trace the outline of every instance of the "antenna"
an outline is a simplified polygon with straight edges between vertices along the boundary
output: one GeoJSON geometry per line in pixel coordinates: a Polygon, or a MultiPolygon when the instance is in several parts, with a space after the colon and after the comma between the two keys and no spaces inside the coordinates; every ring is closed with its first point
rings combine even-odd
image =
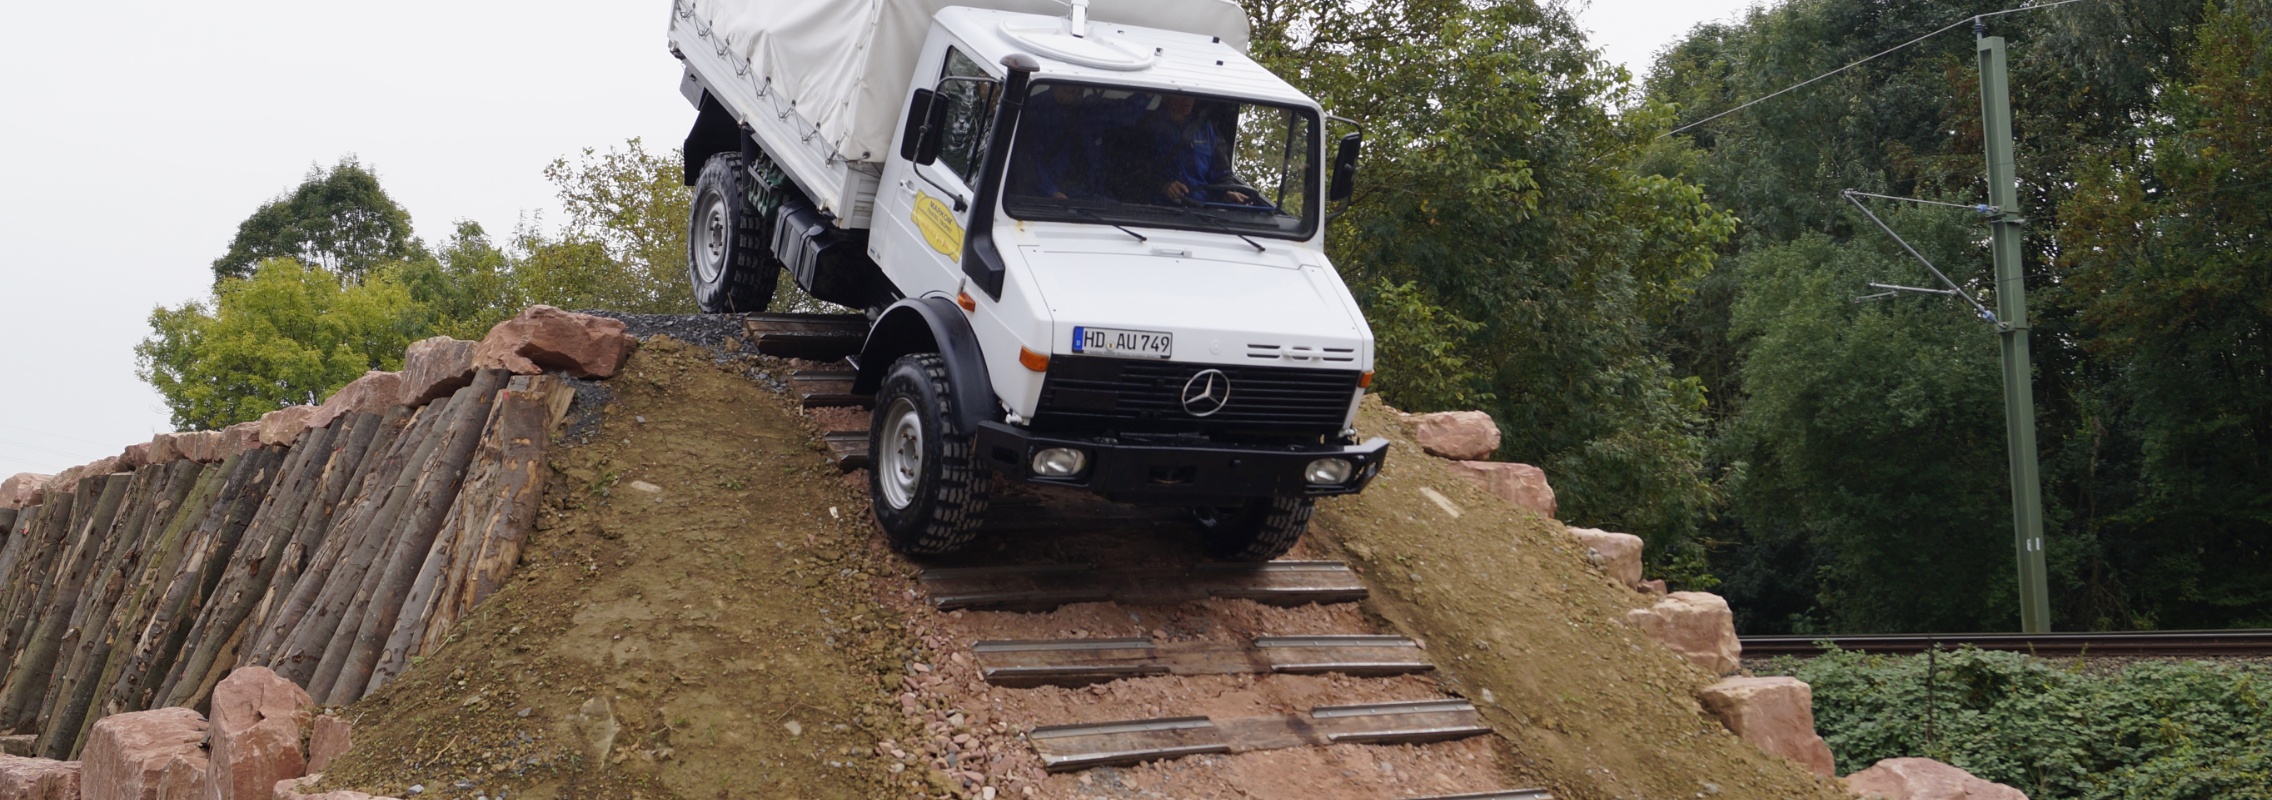
{"type": "Polygon", "coordinates": [[[1085,38],[1088,26],[1087,15],[1089,0],[1067,0],[1070,10],[1068,25],[1068,34],[1078,38],[1085,38]]]}

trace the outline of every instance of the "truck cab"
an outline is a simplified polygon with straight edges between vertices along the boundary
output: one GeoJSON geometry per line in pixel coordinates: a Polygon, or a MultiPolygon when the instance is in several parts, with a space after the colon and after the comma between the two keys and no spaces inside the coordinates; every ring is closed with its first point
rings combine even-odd
{"type": "MultiPolygon", "coordinates": [[[[1280,555],[1300,537],[1316,497],[1358,492],[1378,473],[1386,441],[1357,442],[1351,423],[1372,371],[1373,339],[1359,308],[1323,251],[1328,200],[1352,181],[1358,141],[1349,136],[1328,159],[1324,110],[1217,33],[1091,19],[1080,0],[1065,17],[955,5],[929,13],[885,151],[864,162],[866,181],[832,181],[837,208],[825,210],[772,152],[789,147],[743,120],[728,170],[708,192],[693,166],[704,121],[689,138],[689,179],[698,189],[690,233],[690,273],[698,288],[769,283],[783,267],[812,294],[864,310],[874,322],[854,390],[875,393],[870,479],[875,515],[895,546],[912,553],[950,552],[972,539],[994,479],[1086,489],[1115,501],[1186,506],[1219,557],[1259,561],[1280,555]],[[737,270],[731,244],[754,234],[768,245],[751,266],[737,270]]],[[[697,102],[705,118],[731,113],[707,85],[697,102]]],[[[696,60],[688,58],[690,83],[705,83],[696,60]]]]}

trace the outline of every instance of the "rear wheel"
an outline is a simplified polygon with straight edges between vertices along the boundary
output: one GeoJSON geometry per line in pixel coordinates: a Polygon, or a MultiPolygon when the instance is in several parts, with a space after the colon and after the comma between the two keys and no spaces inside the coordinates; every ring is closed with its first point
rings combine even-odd
{"type": "Polygon", "coordinates": [[[1240,506],[1193,508],[1193,517],[1211,554],[1223,560],[1255,562],[1268,561],[1282,556],[1299,541],[1314,510],[1314,499],[1306,497],[1263,497],[1249,499],[1240,506]]]}
{"type": "Polygon", "coordinates": [[[873,513],[895,550],[912,555],[937,555],[956,551],[971,542],[987,508],[989,474],[976,458],[971,432],[959,428],[944,360],[935,353],[917,353],[899,358],[886,374],[876,396],[870,436],[870,488],[873,513]]]}
{"type": "Polygon", "coordinates": [[[709,156],[696,182],[688,234],[689,275],[698,307],[705,313],[762,312],[772,299],[781,272],[765,246],[761,217],[749,198],[747,173],[739,153],[722,153],[709,156]]]}

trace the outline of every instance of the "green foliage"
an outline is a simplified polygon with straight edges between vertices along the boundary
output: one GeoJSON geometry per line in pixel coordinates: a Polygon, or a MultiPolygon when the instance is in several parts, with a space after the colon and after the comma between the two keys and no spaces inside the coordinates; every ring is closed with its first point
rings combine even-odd
{"type": "Polygon", "coordinates": [[[599,152],[587,147],[575,163],[559,158],[545,169],[545,177],[555,185],[568,217],[564,230],[556,237],[529,225],[516,232],[515,245],[523,256],[512,266],[529,301],[565,308],[599,308],[632,313],[695,313],[686,266],[686,234],[692,191],[682,184],[681,156],[676,152],[652,154],[634,137],[622,149],[599,152]]]}
{"type": "Polygon", "coordinates": [[[242,225],[230,253],[214,265],[218,278],[213,299],[152,311],[152,335],[137,347],[141,376],[165,397],[177,427],[206,430],[248,420],[283,406],[317,401],[370,369],[398,369],[407,343],[436,334],[478,341],[497,323],[534,304],[647,313],[693,312],[683,255],[689,190],[679,184],[679,155],[648,153],[635,138],[621,150],[585,151],[579,162],[557,161],[545,170],[569,215],[558,235],[524,224],[507,248],[498,246],[478,224],[463,220],[436,254],[410,235],[409,217],[388,199],[373,174],[350,158],[328,171],[315,171],[291,196],[262,206],[242,225]]]}
{"type": "MultiPolygon", "coordinates": [[[[1961,304],[1924,296],[1852,306],[1868,281],[1921,285],[1932,282],[1837,197],[1842,188],[1971,204],[1983,198],[1975,45],[1962,27],[1687,131],[1643,155],[1650,170],[1691,180],[1746,223],[1717,268],[1656,324],[1656,340],[1679,374],[1696,376],[1714,401],[1708,465],[1730,502],[1701,532],[1745,632],[1981,629],[2008,626],[2015,615],[2005,450],[1995,344],[1961,304]]],[[[2272,279],[2262,238],[2272,183],[2265,45],[2272,7],[2260,0],[2105,0],[1988,19],[1988,33],[2008,39],[2024,216],[2047,536],[2056,628],[2213,627],[2271,624],[2272,458],[2272,368],[2266,352],[2272,279]]],[[[1646,96],[1695,122],[2001,5],[1953,0],[1790,0],[1700,28],[1657,59],[1646,96]]],[[[1938,209],[1888,217],[1959,282],[1990,300],[1985,231],[1962,211],[1938,209]]]]}
{"type": "Polygon", "coordinates": [[[1463,352],[1466,338],[1482,329],[1482,324],[1457,317],[1432,301],[1416,282],[1392,283],[1385,280],[1376,283],[1363,301],[1376,339],[1376,380],[1371,389],[1402,408],[1435,409],[1472,408],[1490,399],[1489,392],[1477,388],[1481,381],[1480,369],[1463,352]]]}
{"type": "Polygon", "coordinates": [[[524,277],[516,270],[512,255],[496,247],[479,224],[460,220],[453,235],[435,258],[425,258],[399,265],[396,274],[409,290],[414,303],[425,313],[423,328],[431,335],[444,335],[460,339],[479,340],[496,324],[530,305],[524,277]]]}
{"type": "Polygon", "coordinates": [[[1839,650],[1810,660],[1780,659],[1761,673],[1794,675],[1812,686],[1816,726],[1838,758],[1839,772],[1852,772],[1889,757],[1932,757],[1984,778],[2017,787],[2038,800],[2155,798],[2161,800],[2264,800],[2272,795],[2272,672],[2257,664],[2144,662],[2111,672],[2068,668],[2020,654],[1968,649],[1936,655],[1891,657],[1839,650]]]}
{"type": "Polygon", "coordinates": [[[1664,110],[1649,105],[1611,112],[1626,97],[1622,73],[1597,59],[1566,9],[1527,2],[1247,0],[1259,58],[1339,114],[1362,122],[1368,135],[1358,194],[1329,231],[1337,265],[1359,290],[1378,339],[1381,384],[1388,400],[1421,411],[1480,402],[1506,432],[1502,455],[1542,466],[1552,475],[1567,519],[1641,533],[1657,557],[1675,553],[1713,501],[1713,487],[1701,476],[1703,391],[1650,351],[1647,320],[1669,311],[1706,274],[1735,220],[1706,204],[1696,185],[1635,168],[1666,121],[1664,110]]]}
{"type": "Polygon", "coordinates": [[[210,303],[195,302],[151,312],[153,335],[136,347],[140,375],[165,397],[177,428],[206,431],[253,419],[284,406],[317,402],[333,390],[373,369],[400,369],[404,346],[419,337],[422,314],[404,285],[385,269],[373,271],[362,282],[345,284],[329,271],[281,258],[263,261],[249,278],[225,280],[210,303]]]}
{"type": "Polygon", "coordinates": [[[312,167],[303,183],[291,194],[265,203],[241,223],[227,253],[212,263],[216,286],[227,279],[249,277],[261,261],[277,258],[291,258],[322,267],[356,281],[380,264],[410,259],[423,253],[412,233],[409,215],[382,190],[375,174],[349,155],[327,170],[312,167]]]}
{"type": "MultiPolygon", "coordinates": [[[[1952,301],[1933,296],[1908,296],[1858,304],[1853,299],[1869,281],[1920,286],[1932,278],[1884,239],[1837,243],[1820,234],[1744,254],[1734,269],[1746,291],[1733,307],[1732,330],[1744,346],[1740,377],[1746,405],[1724,430],[1720,445],[1741,454],[1747,467],[1730,485],[1734,512],[1745,521],[1772,520],[1806,530],[1821,553],[1813,577],[1821,581],[1819,614],[1831,630],[1957,630],[2009,621],[2012,600],[2008,508],[1999,484],[2005,473],[1998,352],[1993,330],[1952,301]]],[[[1953,212],[1894,214],[1890,221],[1932,258],[1966,255],[1976,247],[1953,212]]],[[[1792,575],[1750,575],[1730,569],[1730,580],[1788,581],[1792,575]]]]}
{"type": "Polygon", "coordinates": [[[2272,301],[2272,245],[2263,234],[2272,227],[2272,58],[2271,5],[2246,3],[2209,11],[2188,62],[2193,81],[2163,95],[2148,136],[2136,145],[2106,149],[2085,160],[2073,198],[2060,208],[2060,282],[2050,297],[2075,319],[2080,344],[2104,369],[2100,403],[2089,409],[2094,435],[2109,425],[2134,451],[2135,488],[2129,504],[2098,521],[2099,556],[2128,575],[2128,607],[2146,621],[2182,626],[2207,624],[2272,625],[2272,511],[2272,301]]]}

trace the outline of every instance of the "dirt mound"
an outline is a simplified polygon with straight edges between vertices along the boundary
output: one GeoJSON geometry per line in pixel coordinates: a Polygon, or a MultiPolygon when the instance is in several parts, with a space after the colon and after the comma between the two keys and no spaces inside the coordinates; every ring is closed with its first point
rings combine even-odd
{"type": "Polygon", "coordinates": [[[874,602],[880,569],[903,585],[903,566],[881,562],[858,512],[866,503],[812,448],[812,435],[789,403],[705,351],[655,337],[610,384],[616,394],[591,442],[555,454],[544,513],[512,585],[471,616],[447,645],[385,690],[348,709],[358,723],[354,748],[328,772],[326,784],[400,796],[420,785],[420,797],[871,798],[893,794],[888,768],[872,754],[876,740],[907,735],[881,679],[913,659],[895,617],[874,602]]]}
{"type": "MultiPolygon", "coordinates": [[[[777,391],[791,364],[704,351],[658,336],[610,383],[616,396],[590,440],[556,452],[544,515],[513,585],[466,621],[453,641],[387,689],[347,710],[360,720],[355,749],[330,771],[327,785],[425,797],[769,797],[1394,798],[1543,784],[1561,797],[1844,797],[1836,786],[1737,740],[1701,710],[1691,692],[1713,680],[1616,620],[1644,599],[1590,566],[1562,528],[1474,489],[1411,445],[1407,418],[1368,401],[1359,429],[1398,441],[1385,473],[1365,495],[1324,502],[1300,554],[1349,560],[1375,590],[1363,605],[1274,608],[1221,599],[1156,608],[1086,602],[1039,614],[933,611],[921,598],[914,564],[889,554],[867,520],[862,478],[835,474],[814,438],[815,419],[777,391]],[[1201,757],[1048,776],[1020,735],[1037,725],[1193,714],[1256,717],[1321,704],[1417,699],[1448,694],[1474,700],[1499,736],[1425,745],[1349,745],[1201,757]],[[1151,677],[1080,688],[1000,689],[979,679],[969,648],[976,639],[1057,636],[1233,641],[1256,634],[1401,633],[1424,641],[1437,674],[1381,679],[1284,675],[1151,677]]],[[[1189,562],[1200,549],[1177,515],[1019,489],[1002,491],[981,546],[945,563],[1072,562],[1127,564],[1189,562]]]]}
{"type": "Polygon", "coordinates": [[[1847,798],[1840,786],[1735,738],[1693,698],[1693,691],[1716,680],[1618,620],[1649,598],[1624,587],[1586,561],[1580,548],[1558,523],[1524,512],[1453,475],[1444,461],[1422,456],[1410,440],[1410,419],[1369,399],[1361,412],[1359,430],[1395,441],[1385,471],[1364,494],[1321,504],[1307,544],[1357,566],[1374,592],[1364,608],[1428,645],[1445,683],[1477,704],[1498,734],[1510,743],[1523,773],[1551,786],[1560,798],[1679,797],[1715,794],[1743,798],[1847,798]]]}

